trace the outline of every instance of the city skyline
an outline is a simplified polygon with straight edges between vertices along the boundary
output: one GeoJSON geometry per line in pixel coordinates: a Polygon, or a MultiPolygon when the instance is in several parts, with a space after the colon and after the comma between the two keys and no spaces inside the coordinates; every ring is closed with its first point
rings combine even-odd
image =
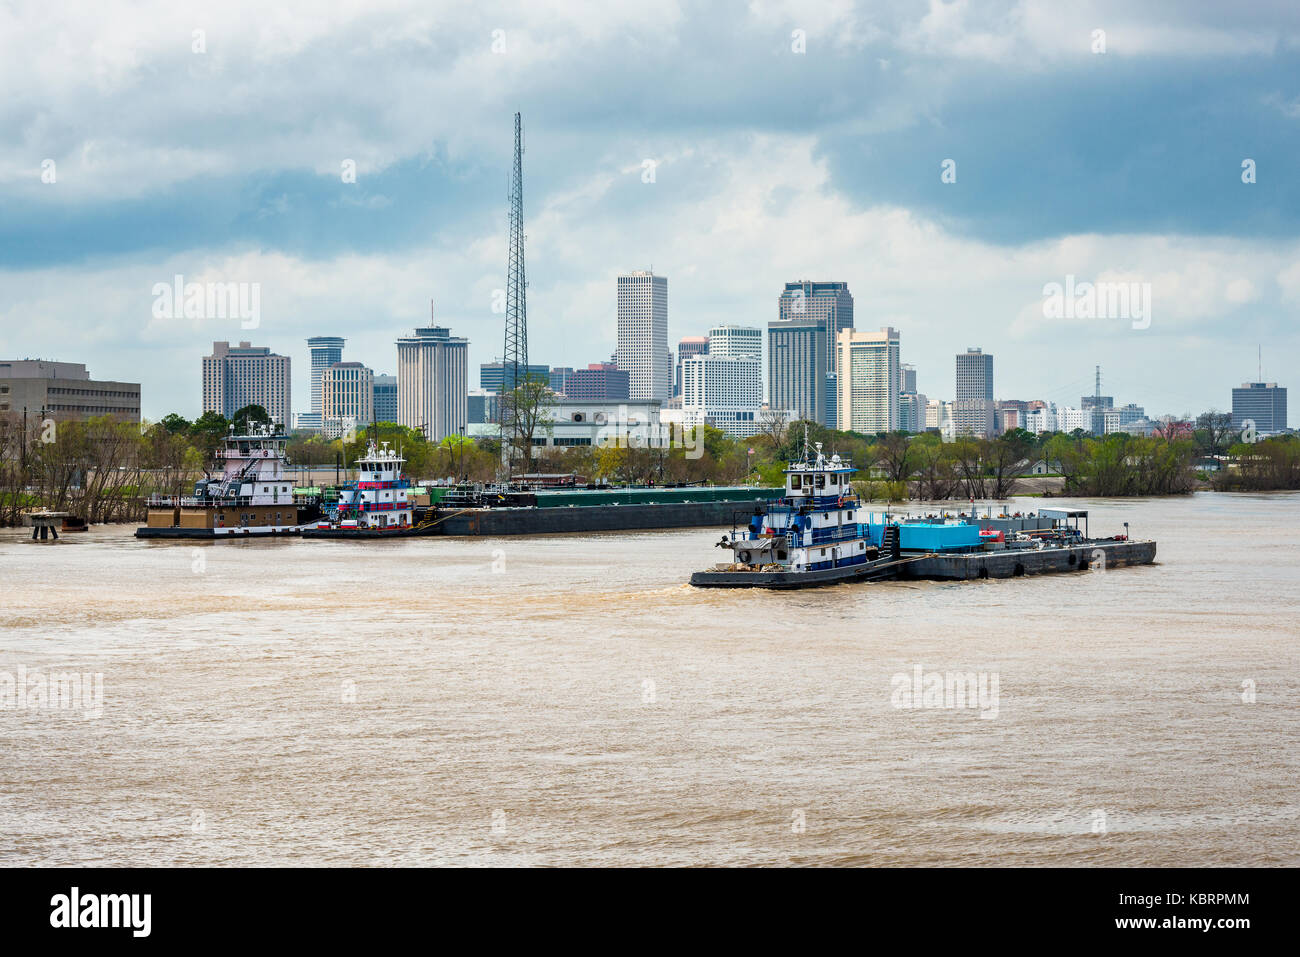
{"type": "MultiPolygon", "coordinates": [[[[471,367],[499,355],[502,317],[493,295],[505,287],[509,115],[521,108],[529,122],[530,361],[580,366],[615,351],[610,278],[646,262],[673,281],[669,342],[720,324],[761,324],[771,317],[772,286],[795,276],[839,277],[857,292],[860,325],[901,330],[923,394],[946,395],[946,356],[973,337],[999,356],[999,394],[1070,403],[1094,364],[1106,367],[1112,388],[1160,414],[1229,407],[1231,387],[1256,376],[1256,344],[1264,344],[1264,380],[1285,383],[1300,360],[1294,312],[1300,304],[1300,187],[1285,173],[1300,141],[1294,76],[1300,11],[1243,11],[1225,28],[1212,5],[1100,3],[1044,21],[1041,3],[999,4],[998,29],[963,4],[830,8],[813,14],[757,3],[727,21],[726,55],[718,59],[719,22],[694,8],[624,24],[611,12],[477,12],[453,35],[408,12],[328,9],[310,24],[293,18],[254,32],[252,8],[232,3],[210,27],[205,53],[192,52],[184,13],[159,5],[147,35],[109,30],[110,11],[91,8],[75,23],[29,11],[4,46],[14,127],[29,131],[0,147],[0,182],[8,213],[0,229],[0,355],[76,361],[90,353],[105,379],[144,379],[144,417],[192,409],[191,358],[213,341],[254,338],[277,353],[300,355],[301,339],[331,333],[351,338],[349,356],[373,369],[392,368],[388,344],[422,321],[425,301],[439,299],[441,322],[469,341],[471,367]],[[260,284],[259,324],[154,315],[153,288],[172,279],[260,284]],[[1098,281],[1150,284],[1149,315],[1135,319],[1046,318],[1046,287],[1098,281]],[[626,47],[647,30],[684,55],[642,113],[617,109],[646,78],[627,66],[626,47]],[[204,120],[224,95],[234,61],[286,98],[286,109],[204,120]],[[435,46],[472,81],[449,84],[444,68],[359,47],[356,39],[400,25],[391,42],[402,51],[435,46]],[[82,72],[34,61],[35,51],[55,42],[96,65],[82,72]],[[317,91],[327,63],[360,71],[324,100],[317,91]],[[1214,118],[1217,142],[1207,149],[1190,115],[1214,118]],[[456,96],[456,109],[428,109],[431,88],[456,96]],[[391,94],[377,113],[368,91],[380,80],[391,94]],[[339,133],[324,135],[309,117],[324,110],[339,133]],[[1065,348],[1078,370],[1043,366],[1065,348]],[[598,92],[573,109],[571,85],[598,92]],[[1097,26],[1106,26],[1105,52],[1093,51],[1097,26]],[[791,32],[805,33],[805,52],[793,52],[791,32]]],[[[293,395],[310,395],[307,363],[294,363],[293,395]]],[[[657,51],[643,68],[660,76],[657,51]]]]}

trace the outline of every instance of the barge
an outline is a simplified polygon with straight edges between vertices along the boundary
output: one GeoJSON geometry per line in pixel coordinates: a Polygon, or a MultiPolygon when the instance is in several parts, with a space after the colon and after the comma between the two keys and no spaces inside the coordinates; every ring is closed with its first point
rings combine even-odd
{"type": "Polygon", "coordinates": [[[1130,541],[1126,535],[1094,540],[1078,527],[1088,512],[1075,509],[1044,509],[1037,516],[980,520],[974,517],[896,519],[866,512],[851,488],[850,477],[856,470],[840,456],[825,457],[818,442],[815,457],[805,445],[804,458],[786,469],[786,495],[768,509],[756,508],[743,533],[735,529],[716,544],[732,551],[732,560],[693,574],[689,583],[697,587],[794,589],[848,582],[898,579],[973,580],[1150,564],[1155,560],[1155,541],[1130,541]]]}

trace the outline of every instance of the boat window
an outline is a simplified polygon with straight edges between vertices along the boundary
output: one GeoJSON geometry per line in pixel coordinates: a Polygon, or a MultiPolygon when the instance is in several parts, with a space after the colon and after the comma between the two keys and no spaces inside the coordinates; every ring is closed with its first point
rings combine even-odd
{"type": "Polygon", "coordinates": [[[790,487],[793,489],[798,489],[801,487],[800,476],[798,475],[790,475],[790,487]]]}
{"type": "Polygon", "coordinates": [[[816,477],[816,488],[825,488],[825,474],[818,474],[816,477]]]}

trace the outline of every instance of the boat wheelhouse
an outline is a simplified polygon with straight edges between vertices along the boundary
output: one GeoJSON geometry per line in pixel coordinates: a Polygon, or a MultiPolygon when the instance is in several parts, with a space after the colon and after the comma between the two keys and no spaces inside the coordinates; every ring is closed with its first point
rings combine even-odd
{"type": "Polygon", "coordinates": [[[805,443],[804,456],[785,470],[786,482],[785,494],[764,512],[756,511],[743,538],[739,534],[724,543],[733,550],[736,567],[803,572],[863,564],[878,557],[880,551],[870,543],[868,531],[862,520],[861,505],[850,483],[856,470],[848,460],[833,454],[829,459],[822,453],[822,443],[816,443],[814,456],[805,443]]]}
{"type": "Polygon", "coordinates": [[[293,483],[288,473],[286,455],[287,437],[275,425],[255,426],[240,435],[231,430],[214,456],[223,469],[219,477],[207,477],[197,482],[192,496],[152,495],[147,501],[147,529],[178,529],[196,535],[260,534],[288,532],[297,529],[315,503],[295,495],[293,483]]]}
{"type": "Polygon", "coordinates": [[[340,529],[402,530],[413,526],[414,505],[411,493],[411,485],[402,468],[406,460],[386,442],[378,446],[371,440],[365,453],[354,463],[358,473],[357,481],[347,483],[341,488],[337,505],[337,522],[340,529]]]}

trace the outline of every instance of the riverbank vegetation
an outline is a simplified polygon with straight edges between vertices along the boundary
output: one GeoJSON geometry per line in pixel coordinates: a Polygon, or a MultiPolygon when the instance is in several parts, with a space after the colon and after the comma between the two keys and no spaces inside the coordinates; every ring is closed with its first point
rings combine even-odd
{"type": "MultiPolygon", "coordinates": [[[[761,434],[737,439],[709,426],[665,448],[632,441],[605,447],[543,445],[544,423],[534,437],[534,456],[527,471],[577,475],[591,484],[750,484],[782,486],[787,463],[801,457],[805,440],[850,459],[859,470],[854,488],[867,501],[1004,499],[1021,491],[1026,476],[1059,475],[1063,494],[1082,496],[1129,496],[1185,494],[1200,486],[1195,463],[1219,455],[1224,467],[1209,477],[1210,487],[1228,492],[1300,488],[1300,439],[1289,435],[1236,446],[1221,413],[1204,415],[1192,429],[1170,429],[1153,436],[1007,433],[994,438],[963,438],[944,443],[937,433],[868,435],[832,430],[815,423],[764,421],[761,434]]],[[[103,417],[81,422],[37,423],[25,432],[17,416],[0,416],[0,525],[17,524],[23,512],[39,509],[71,512],[93,523],[141,520],[148,493],[187,494],[204,474],[221,470],[216,454],[233,423],[239,430],[270,421],[264,410],[254,405],[236,413],[234,423],[211,411],[192,421],[175,414],[138,426],[103,417]]],[[[453,436],[432,443],[419,431],[391,423],[381,423],[335,439],[301,433],[290,435],[287,452],[294,471],[305,478],[338,469],[342,478],[372,435],[402,450],[410,477],[418,481],[487,482],[504,479],[500,439],[453,436]]]]}

